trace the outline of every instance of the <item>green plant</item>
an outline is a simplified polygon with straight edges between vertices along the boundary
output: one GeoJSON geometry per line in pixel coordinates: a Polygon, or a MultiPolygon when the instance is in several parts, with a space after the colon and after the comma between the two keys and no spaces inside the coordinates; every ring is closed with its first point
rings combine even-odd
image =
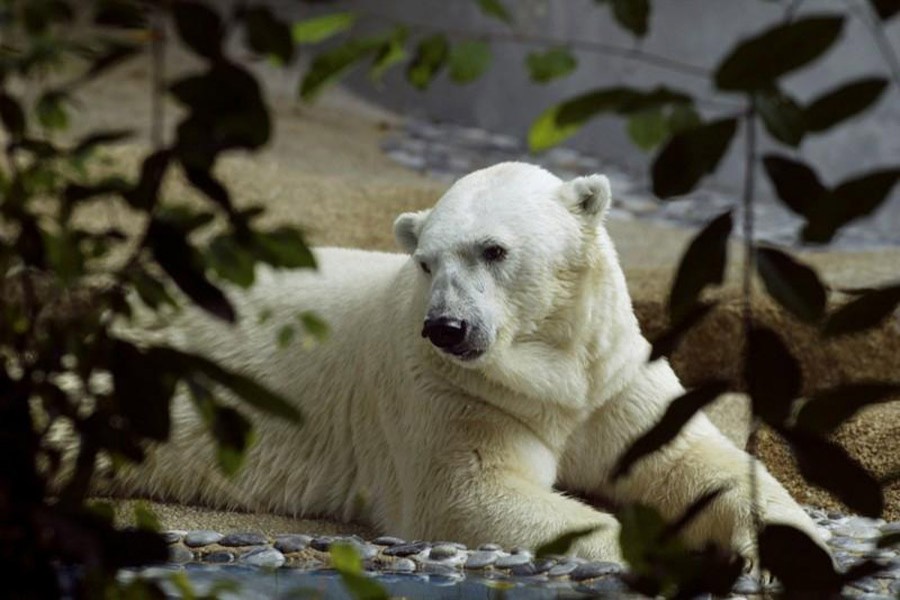
{"type": "MultiPolygon", "coordinates": [[[[509,29],[478,31],[449,30],[438,25],[392,20],[375,13],[342,13],[341,27],[326,27],[335,16],[318,17],[318,40],[344,33],[357,21],[389,22],[384,32],[339,43],[317,55],[301,86],[301,97],[309,99],[356,64],[371,58],[369,77],[378,81],[390,65],[403,63],[407,45],[412,49],[405,79],[416,88],[425,89],[445,69],[456,83],[467,83],[488,70],[492,43],[521,43],[544,48],[528,53],[524,65],[534,82],[542,84],[575,71],[580,51],[625,57],[710,82],[714,98],[697,98],[688,92],[661,85],[650,90],[621,86],[592,89],[546,109],[527,132],[530,148],[537,153],[567,140],[591,120],[608,114],[624,117],[635,145],[648,150],[660,147],[652,164],[653,193],[663,201],[692,191],[704,177],[714,172],[739,131],[743,131],[745,174],[741,208],[743,227],[743,331],[747,349],[742,359],[743,383],[752,400],[752,431],[764,422],[788,441],[806,480],[833,493],[854,511],[870,516],[880,516],[884,503],[881,484],[827,435],[866,405],[887,401],[900,393],[900,382],[857,382],[800,399],[801,369],[779,334],[755,320],[751,306],[752,277],[758,273],[768,294],[796,319],[816,326],[826,338],[866,330],[884,321],[900,305],[900,284],[865,290],[844,290],[854,298],[829,311],[828,288],[813,269],[790,255],[785,249],[757,243],[754,236],[755,182],[760,166],[774,186],[779,200],[805,221],[799,238],[807,244],[827,244],[844,225],[876,211],[900,178],[900,164],[855,175],[832,187],[823,184],[812,166],[778,152],[759,157],[757,137],[760,124],[773,141],[796,149],[804,139],[830,130],[872,107],[891,83],[887,78],[867,76],[838,82],[805,106],[783,90],[779,79],[816,61],[839,39],[848,19],[859,18],[868,27],[892,74],[894,85],[900,88],[900,64],[883,32],[884,23],[900,14],[900,3],[889,0],[846,2],[847,11],[798,17],[799,1],[784,2],[784,20],[728,48],[713,72],[635,48],[622,48],[592,40],[559,40],[509,29]],[[703,118],[698,106],[701,102],[717,109],[716,117],[703,118]]],[[[702,299],[705,289],[723,284],[734,221],[730,210],[711,221],[692,241],[680,264],[668,301],[671,329],[654,341],[652,361],[668,355],[678,346],[682,336],[711,312],[715,303],[702,299]]],[[[761,564],[781,579],[788,594],[812,590],[837,592],[847,582],[870,574],[881,567],[866,560],[842,574],[835,572],[828,556],[798,530],[757,524],[761,564]]],[[[629,580],[639,590],[676,596],[720,589],[722,582],[697,582],[679,550],[661,554],[659,536],[631,534],[659,530],[658,515],[627,507],[623,515],[623,545],[634,570],[629,580]]],[[[622,456],[616,473],[624,473],[635,461],[666,444],[695,413],[733,386],[727,382],[709,381],[673,402],[666,415],[622,456]]],[[[649,0],[597,0],[623,28],[640,38],[648,32],[652,5],[649,0]]],[[[476,2],[484,15],[512,27],[513,15],[499,0],[476,2]]],[[[568,547],[576,532],[553,542],[552,548],[568,547]]],[[[708,554],[708,564],[722,566],[720,557],[708,554]]]]}
{"type": "Polygon", "coordinates": [[[220,465],[227,474],[236,472],[253,437],[246,406],[299,423],[302,416],[285,400],[259,384],[203,358],[163,346],[139,345],[122,335],[116,323],[177,304],[172,288],[213,316],[232,322],[238,316],[217,283],[252,284],[255,263],[288,268],[315,267],[300,230],[285,227],[265,232],[254,225],[262,209],[237,209],[213,171],[218,159],[231,150],[258,150],[270,138],[270,116],[254,77],[224,51],[227,37],[239,33],[252,53],[287,65],[295,54],[289,27],[261,4],[240,3],[225,20],[205,3],[188,1],[141,3],[125,0],[98,0],[89,9],[90,26],[76,23],[82,4],[66,0],[7,0],[0,3],[3,43],[0,59],[0,115],[5,133],[0,186],[0,438],[6,456],[0,467],[0,563],[7,597],[57,597],[64,582],[75,596],[159,594],[149,583],[118,584],[114,576],[118,568],[167,559],[167,547],[145,512],[136,529],[115,529],[108,505],[84,503],[98,457],[106,456],[115,464],[141,461],[149,444],[166,441],[170,431],[169,404],[177,389],[188,389],[217,444],[220,465]],[[101,168],[106,147],[132,137],[128,130],[96,131],[74,140],[64,134],[80,88],[140,54],[152,56],[154,85],[153,145],[136,174],[108,175],[101,168]],[[164,80],[161,57],[170,25],[179,40],[203,61],[200,69],[175,81],[164,80]],[[137,216],[142,226],[136,235],[114,227],[97,227],[80,216],[96,203],[116,203],[137,216]],[[194,209],[167,201],[159,191],[167,174],[178,169],[209,200],[206,207],[194,209]],[[162,96],[168,93],[185,109],[170,143],[162,143],[162,96]],[[70,471],[51,433],[65,423],[79,445],[70,471]],[[242,401],[238,407],[218,400],[223,390],[242,401]],[[193,234],[211,226],[213,231],[201,241],[193,234]]]}

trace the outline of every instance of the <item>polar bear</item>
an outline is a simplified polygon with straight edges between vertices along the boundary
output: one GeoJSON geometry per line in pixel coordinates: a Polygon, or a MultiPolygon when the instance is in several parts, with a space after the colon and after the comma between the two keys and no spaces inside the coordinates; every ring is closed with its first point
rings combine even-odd
{"type": "MultiPolygon", "coordinates": [[[[206,505],[367,522],[381,531],[411,539],[453,539],[472,545],[486,542],[533,547],[569,531],[598,528],[575,543],[572,552],[590,559],[621,560],[616,519],[569,494],[653,505],[672,518],[701,495],[721,486],[731,487],[686,530],[687,541],[697,545],[712,541],[751,555],[753,532],[747,477],[751,457],[733,445],[700,413],[670,445],[638,462],[628,476],[611,482],[610,470],[630,443],[649,428],[684,390],[666,360],[648,362],[649,344],[640,332],[619,262],[603,222],[612,198],[607,178],[597,174],[564,182],[541,168],[523,163],[503,163],[462,177],[431,210],[399,215],[394,232],[405,255],[342,249],[318,249],[318,272],[278,272],[260,269],[255,286],[229,293],[243,320],[235,328],[187,309],[168,330],[169,342],[204,354],[252,376],[297,403],[307,421],[301,428],[264,415],[256,422],[260,433],[243,470],[229,482],[217,476],[210,445],[190,404],[180,399],[173,406],[174,436],[141,467],[121,477],[118,492],[206,505]],[[277,348],[275,332],[305,311],[313,311],[330,324],[330,337],[314,347],[277,348]],[[261,324],[254,316],[263,308],[273,316],[261,324]]],[[[759,465],[759,500],[763,520],[793,525],[816,537],[813,523],[778,482],[759,465]]]]}

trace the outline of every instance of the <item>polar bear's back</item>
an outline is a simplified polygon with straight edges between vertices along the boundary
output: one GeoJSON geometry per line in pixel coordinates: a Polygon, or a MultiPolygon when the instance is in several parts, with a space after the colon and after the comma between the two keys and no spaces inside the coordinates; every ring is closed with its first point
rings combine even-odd
{"type": "MultiPolygon", "coordinates": [[[[195,308],[185,309],[162,333],[166,341],[185,350],[201,354],[267,385],[302,410],[304,425],[298,428],[272,416],[256,415],[260,438],[241,473],[230,483],[209,475],[212,452],[192,405],[183,397],[175,402],[173,441],[159,451],[158,465],[139,471],[124,488],[172,500],[292,514],[331,514],[354,518],[359,496],[378,496],[378,485],[390,485],[391,465],[373,463],[389,460],[379,428],[370,426],[380,420],[376,401],[387,402],[396,390],[380,389],[397,343],[397,304],[404,295],[403,255],[332,248],[315,249],[318,270],[275,270],[259,267],[255,284],[248,289],[232,288],[225,290],[240,319],[234,326],[211,317],[195,308]],[[311,312],[328,325],[328,334],[319,342],[304,333],[301,315],[311,312]],[[289,344],[279,344],[280,333],[288,326],[296,332],[289,344]],[[372,472],[388,476],[377,482],[365,479],[372,472]],[[353,423],[369,423],[363,431],[355,430],[353,423]]],[[[392,509],[383,507],[370,507],[378,513],[392,509]]]]}

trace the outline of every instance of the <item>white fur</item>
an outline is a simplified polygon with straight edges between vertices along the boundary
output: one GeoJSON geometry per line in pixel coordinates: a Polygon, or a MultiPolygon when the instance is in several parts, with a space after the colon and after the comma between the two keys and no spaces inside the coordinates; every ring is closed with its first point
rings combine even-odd
{"type": "MultiPolygon", "coordinates": [[[[319,272],[274,272],[260,268],[255,286],[229,293],[243,320],[237,328],[187,310],[171,327],[168,339],[250,374],[298,404],[307,421],[300,429],[267,415],[258,418],[259,439],[244,470],[231,482],[217,476],[207,436],[188,401],[176,401],[174,440],[154,453],[149,463],[120,477],[117,492],[216,506],[366,521],[384,532],[408,537],[535,546],[567,531],[595,525],[601,529],[578,542],[574,551],[588,558],[619,559],[615,519],[553,488],[655,505],[667,516],[676,515],[698,496],[725,483],[733,486],[688,533],[695,544],[714,539],[749,554],[752,529],[746,480],[751,458],[726,440],[704,416],[697,416],[670,446],[639,462],[628,477],[614,484],[607,477],[616,457],[661,415],[669,401],[684,391],[665,360],[647,364],[648,344],[640,333],[617,256],[602,223],[611,198],[607,178],[595,175],[565,183],[537,167],[507,162],[472,174],[458,181],[431,211],[400,216],[394,229],[409,256],[344,249],[318,249],[319,272]],[[441,352],[419,334],[429,310],[470,318],[486,348],[475,360],[460,360],[441,352]],[[278,329],[304,311],[313,311],[331,325],[329,339],[311,348],[298,344],[280,350],[274,342],[278,329]],[[509,251],[504,261],[486,265],[479,253],[486,239],[503,244],[509,251]],[[267,308],[274,317],[260,324],[255,316],[267,308]]],[[[815,536],[813,524],[772,477],[759,466],[764,519],[797,525],[815,536]]]]}

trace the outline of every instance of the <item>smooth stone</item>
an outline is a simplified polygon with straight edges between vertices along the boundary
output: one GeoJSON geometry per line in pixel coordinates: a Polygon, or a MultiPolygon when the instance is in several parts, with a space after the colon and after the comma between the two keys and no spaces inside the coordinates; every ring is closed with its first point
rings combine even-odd
{"type": "Polygon", "coordinates": [[[359,556],[364,560],[370,560],[379,554],[379,548],[371,544],[364,542],[359,542],[353,541],[348,544],[354,548],[359,556]]]}
{"type": "Polygon", "coordinates": [[[900,522],[891,522],[893,523],[888,523],[882,526],[880,530],[882,534],[887,534],[900,533],[900,522]]]}
{"type": "Polygon", "coordinates": [[[452,546],[458,550],[463,551],[467,550],[467,546],[461,543],[449,541],[438,541],[433,543],[433,547],[441,546],[446,545],[452,546]]]}
{"type": "Polygon", "coordinates": [[[279,551],[272,548],[259,548],[250,551],[240,556],[240,562],[258,567],[271,568],[278,568],[284,565],[285,561],[284,555],[279,551]]]}
{"type": "Polygon", "coordinates": [[[591,562],[578,566],[569,576],[572,581],[579,581],[596,578],[619,573],[622,571],[622,566],[616,563],[608,562],[591,562]]]}
{"type": "Polygon", "coordinates": [[[478,549],[480,551],[501,551],[503,547],[498,544],[492,543],[487,543],[479,546],[478,549]]]}
{"type": "Polygon", "coordinates": [[[539,572],[536,567],[534,563],[529,562],[527,563],[513,566],[510,570],[510,574],[514,576],[519,577],[533,576],[539,574],[539,572]]]}
{"type": "Polygon", "coordinates": [[[761,593],[762,589],[759,585],[759,581],[755,578],[747,575],[741,575],[737,580],[732,588],[733,593],[749,595],[761,593]]]}
{"type": "Polygon", "coordinates": [[[399,558],[390,564],[390,570],[403,573],[411,573],[416,571],[416,564],[413,560],[406,558],[399,558]]]}
{"type": "Polygon", "coordinates": [[[561,577],[567,575],[571,573],[578,568],[578,564],[574,562],[564,562],[554,566],[549,569],[548,574],[551,577],[561,577]]]}
{"type": "Polygon", "coordinates": [[[233,553],[225,551],[214,551],[203,556],[203,562],[212,563],[229,563],[234,561],[235,557],[233,553]]]}
{"type": "Polygon", "coordinates": [[[458,554],[458,549],[453,545],[442,543],[443,544],[436,545],[431,548],[429,554],[429,558],[433,560],[442,560],[454,557],[458,554]]]}
{"type": "Polygon", "coordinates": [[[323,552],[327,552],[334,541],[334,538],[330,537],[326,537],[316,537],[311,540],[310,545],[313,549],[318,550],[323,552]]]}
{"type": "Polygon", "coordinates": [[[533,553],[527,548],[518,546],[512,548],[510,553],[515,555],[526,554],[533,557],[533,553]]]}
{"type": "Polygon", "coordinates": [[[493,565],[497,560],[499,556],[496,551],[490,551],[478,550],[469,555],[465,563],[465,568],[470,569],[482,569],[493,565]]]}
{"type": "Polygon", "coordinates": [[[866,553],[873,549],[873,542],[865,542],[851,538],[845,537],[834,537],[827,543],[832,547],[855,553],[866,553]]]}
{"type": "Polygon", "coordinates": [[[180,564],[191,562],[194,558],[194,556],[192,552],[186,548],[180,545],[174,545],[169,547],[169,562],[180,564]]]}
{"type": "Polygon", "coordinates": [[[184,544],[190,547],[200,547],[212,544],[217,543],[224,537],[221,533],[209,530],[189,531],[184,537],[184,544]]]}
{"type": "Polygon", "coordinates": [[[871,593],[866,593],[855,596],[858,600],[896,600],[895,597],[889,596],[883,594],[871,593]]]}
{"type": "Polygon", "coordinates": [[[399,556],[403,557],[417,554],[429,548],[429,544],[426,542],[417,542],[413,543],[409,543],[390,547],[383,551],[384,554],[390,556],[399,556]]]}
{"type": "Polygon", "coordinates": [[[391,536],[380,536],[371,541],[375,544],[381,546],[393,546],[402,545],[407,542],[403,539],[391,536]]]}
{"type": "Polygon", "coordinates": [[[511,554],[513,555],[503,556],[497,559],[497,561],[493,565],[498,568],[510,568],[518,565],[522,565],[531,562],[531,557],[526,554],[511,554]]]}
{"type": "Polygon", "coordinates": [[[165,531],[161,533],[161,535],[165,542],[170,545],[179,542],[182,538],[184,534],[183,532],[173,531],[165,531]]]}
{"type": "Polygon", "coordinates": [[[298,552],[308,547],[312,540],[311,536],[300,534],[291,535],[278,536],[273,546],[282,553],[289,553],[298,552]]]}
{"type": "Polygon", "coordinates": [[[867,540],[876,538],[881,534],[880,530],[874,527],[861,527],[854,525],[843,525],[835,527],[831,530],[834,535],[857,539],[863,539],[867,540]]]}
{"type": "Polygon", "coordinates": [[[592,580],[588,582],[582,583],[576,586],[576,590],[595,594],[598,593],[603,595],[610,594],[614,594],[618,595],[627,591],[627,586],[617,577],[611,575],[606,577],[592,580]]]}
{"type": "Polygon", "coordinates": [[[225,535],[218,543],[223,546],[231,547],[250,546],[260,546],[268,543],[268,538],[260,533],[250,532],[242,532],[238,533],[233,533],[225,535]]]}
{"type": "Polygon", "coordinates": [[[893,582],[889,585],[888,592],[895,596],[900,596],[900,580],[898,580],[893,582]]]}

